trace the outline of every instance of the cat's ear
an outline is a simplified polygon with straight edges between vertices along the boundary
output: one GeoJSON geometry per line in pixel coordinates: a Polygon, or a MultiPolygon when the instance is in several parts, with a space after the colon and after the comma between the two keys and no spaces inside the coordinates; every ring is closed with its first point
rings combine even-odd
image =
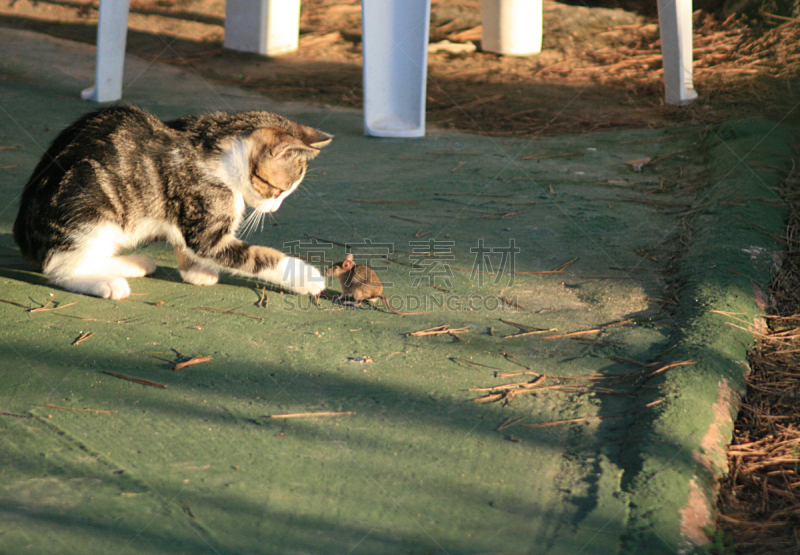
{"type": "Polygon", "coordinates": [[[306,144],[300,139],[293,136],[283,129],[278,127],[265,127],[254,130],[249,137],[256,147],[253,152],[256,159],[260,160],[263,155],[268,153],[268,156],[273,159],[289,158],[293,155],[300,154],[306,159],[309,160],[313,158],[319,153],[319,149],[310,146],[306,144]]]}
{"type": "Polygon", "coordinates": [[[314,148],[319,149],[329,144],[332,140],[333,136],[313,128],[301,124],[297,124],[297,130],[299,131],[300,137],[304,144],[314,148]]]}
{"type": "Polygon", "coordinates": [[[248,136],[252,147],[250,152],[251,182],[258,193],[268,198],[275,197],[275,191],[263,190],[261,184],[283,191],[290,191],[304,176],[307,161],[313,158],[319,153],[319,149],[307,145],[301,140],[284,129],[277,127],[263,127],[255,130],[248,136]]]}

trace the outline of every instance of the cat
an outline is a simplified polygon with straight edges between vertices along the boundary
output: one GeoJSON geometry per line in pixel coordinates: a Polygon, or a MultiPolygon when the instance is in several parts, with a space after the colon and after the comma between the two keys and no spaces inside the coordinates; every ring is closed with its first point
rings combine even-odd
{"type": "Polygon", "coordinates": [[[317,268],[274,249],[246,244],[235,235],[247,205],[263,213],[274,213],[304,178],[308,164],[333,137],[270,112],[216,113],[164,122],[145,110],[132,106],[112,106],[86,114],[58,135],[35,168],[22,193],[13,233],[23,255],[36,263],[53,284],[70,291],[110,299],[124,299],[132,293],[126,278],[146,276],[157,270],[154,260],[143,254],[119,255],[120,251],[150,242],[166,241],[174,246],[182,279],[197,286],[217,283],[219,270],[268,281],[297,294],[319,295],[325,287],[325,280],[317,268]]]}

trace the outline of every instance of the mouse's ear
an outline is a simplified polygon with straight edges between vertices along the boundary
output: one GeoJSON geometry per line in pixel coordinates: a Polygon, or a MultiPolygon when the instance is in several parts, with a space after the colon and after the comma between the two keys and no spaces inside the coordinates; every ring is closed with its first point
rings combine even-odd
{"type": "Polygon", "coordinates": [[[347,253],[345,259],[345,261],[348,261],[353,262],[354,260],[353,254],[351,253],[347,253]]]}
{"type": "Polygon", "coordinates": [[[342,266],[345,271],[348,271],[353,268],[354,264],[351,257],[350,259],[346,259],[342,262],[342,266]]]}

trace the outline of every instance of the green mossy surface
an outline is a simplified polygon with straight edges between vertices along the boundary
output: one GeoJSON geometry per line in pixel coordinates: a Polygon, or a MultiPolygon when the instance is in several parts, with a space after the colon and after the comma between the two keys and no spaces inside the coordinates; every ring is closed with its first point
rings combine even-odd
{"type": "MultiPolygon", "coordinates": [[[[22,32],[3,31],[0,59],[0,145],[19,148],[0,150],[0,299],[26,307],[0,302],[0,458],[0,552],[7,553],[593,553],[653,553],[681,544],[675,513],[685,502],[688,482],[699,470],[690,453],[709,424],[721,376],[740,387],[744,351],[732,337],[750,341],[707,309],[755,314],[750,281],[719,267],[723,266],[765,283],[770,268],[739,248],[779,249],[762,230],[781,233],[781,213],[746,199],[751,211],[721,202],[767,195],[742,188],[722,153],[751,149],[756,135],[721,136],[719,146],[693,128],[612,132],[525,141],[436,132],[415,141],[364,138],[359,113],[324,107],[280,105],[170,69],[129,58],[125,99],[165,118],[214,110],[269,109],[333,133],[337,137],[314,162],[304,185],[248,240],[277,247],[299,240],[304,251],[319,250],[325,264],[343,258],[343,246],[309,247],[312,236],[340,243],[390,243],[394,252],[381,273],[389,297],[424,304],[431,314],[405,317],[368,309],[342,309],[323,299],[320,306],[270,288],[267,308],[258,306],[262,284],[228,277],[209,289],[182,284],[171,249],[162,243],[141,248],[160,264],[154,277],[130,280],[135,296],[115,303],[55,289],[21,259],[10,233],[18,196],[30,172],[57,131],[94,106],[76,99],[93,78],[93,49],[22,32]],[[516,398],[512,404],[476,403],[476,388],[532,379],[529,375],[495,376],[496,372],[528,371],[571,378],[640,371],[634,362],[667,363],[685,357],[699,362],[651,380],[658,390],[615,386],[623,396],[557,389],[516,398]],[[414,250],[430,238],[453,271],[428,283],[429,273],[415,285],[414,250]],[[661,178],[680,171],[690,180],[709,169],[717,180],[699,199],[676,191],[658,195],[661,178]],[[497,251],[488,258],[497,275],[472,274],[477,246],[506,248],[512,239],[521,250],[514,259],[514,280],[497,251]],[[709,202],[695,222],[689,249],[668,266],[688,204],[709,202]],[[600,328],[602,333],[570,338],[503,338],[522,330],[500,319],[563,333],[600,328]],[[411,337],[407,333],[444,324],[471,329],[460,337],[411,337]],[[322,411],[354,412],[335,418],[271,419],[270,415],[322,411]],[[208,362],[172,372],[175,350],[186,356],[212,356],[208,362]],[[109,376],[105,370],[160,383],[169,389],[144,386],[109,376]],[[670,155],[637,174],[626,161],[670,155]],[[580,417],[583,423],[537,428],[523,426],[580,417]],[[115,411],[108,414],[57,410],[46,405],[115,411]],[[28,312],[52,299],[63,311],[28,312]],[[525,308],[516,312],[496,299],[502,293],[525,308]],[[662,301],[677,292],[682,304],[677,312],[662,301]],[[534,274],[556,268],[578,257],[564,273],[534,274]],[[642,406],[661,395],[668,400],[652,410],[642,406]],[[499,425],[519,417],[522,422],[497,432],[499,425]],[[95,334],[77,346],[71,342],[88,331],[95,334]],[[636,252],[655,248],[655,261],[636,252]],[[735,226],[741,217],[759,227],[735,226]],[[523,160],[543,153],[568,155],[523,160]]],[[[788,156],[788,136],[774,131],[776,166],[788,156]]],[[[758,173],[769,188],[779,177],[758,173]]],[[[551,378],[545,384],[585,383],[551,378]]]]}

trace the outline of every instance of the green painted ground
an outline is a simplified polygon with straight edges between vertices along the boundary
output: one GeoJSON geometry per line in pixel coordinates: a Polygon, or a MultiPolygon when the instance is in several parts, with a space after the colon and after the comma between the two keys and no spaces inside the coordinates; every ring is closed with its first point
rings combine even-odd
{"type": "Polygon", "coordinates": [[[322,267],[343,257],[346,242],[356,251],[391,255],[381,271],[387,294],[400,310],[428,309],[428,315],[403,317],[368,309],[346,309],[269,290],[266,308],[259,283],[231,279],[207,289],[181,283],[170,247],[158,244],[142,249],[161,265],[154,277],[131,280],[134,297],[116,303],[53,289],[21,260],[10,234],[18,196],[40,154],[59,130],[93,106],[76,99],[93,78],[93,49],[5,28],[0,34],[0,147],[0,195],[0,301],[0,456],[0,553],[542,553],[553,554],[672,553],[687,546],[703,520],[686,517],[687,498],[707,500],[719,465],[714,449],[728,439],[731,408],[714,410],[723,377],[734,392],[741,387],[747,333],[725,323],[747,326],[757,312],[751,280],[767,282],[783,224],[772,188],[781,174],[742,161],[756,152],[761,164],[784,168],[791,156],[789,131],[757,120],[706,133],[701,127],[604,133],[528,141],[432,132],[423,140],[382,140],[363,137],[360,114],[326,107],[281,105],[134,58],[128,61],[126,99],[165,118],[214,110],[271,109],[337,135],[314,163],[305,184],[250,240],[318,258],[322,267]],[[537,393],[474,402],[499,390],[469,391],[534,380],[547,374],[537,393]],[[455,336],[414,337],[406,334],[444,324],[470,330],[455,336]],[[332,417],[277,419],[270,416],[310,412],[352,412],[332,417]],[[173,363],[197,355],[213,359],[175,372],[173,363]],[[106,371],[163,384],[167,389],[125,381],[106,371]],[[647,157],[658,161],[636,172],[626,162],[647,157]],[[554,331],[513,338],[528,327],[554,331]],[[114,411],[110,414],[64,410],[47,406],[114,411]],[[568,419],[580,420],[553,426],[528,427],[568,419]],[[707,440],[715,421],[720,435],[707,440]]]}

